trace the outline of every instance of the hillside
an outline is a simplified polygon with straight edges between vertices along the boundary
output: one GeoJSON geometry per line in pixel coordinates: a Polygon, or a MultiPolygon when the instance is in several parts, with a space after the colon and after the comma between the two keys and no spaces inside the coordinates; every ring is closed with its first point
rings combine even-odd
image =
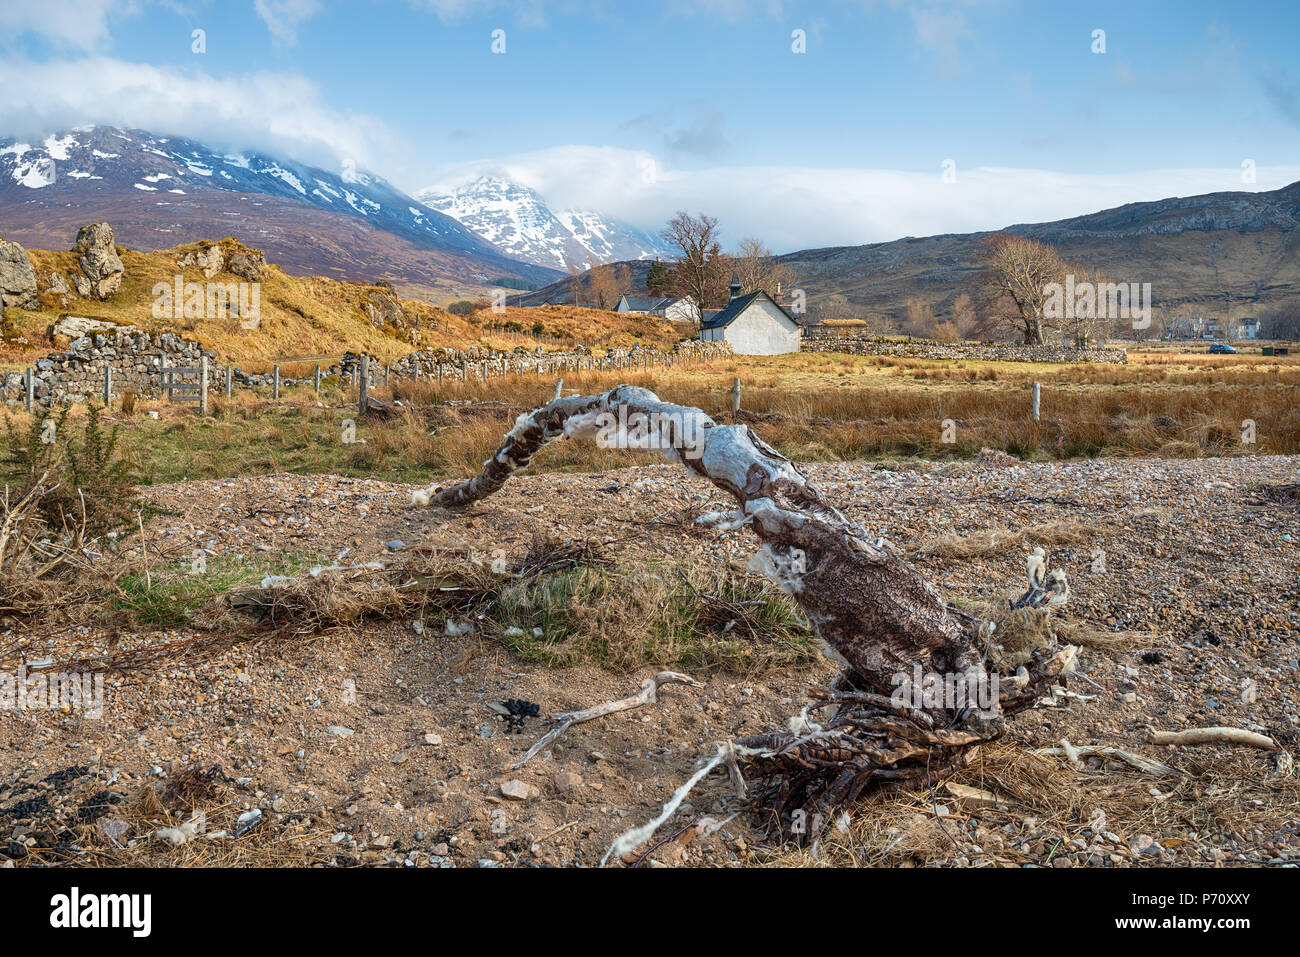
{"type": "MultiPolygon", "coordinates": [[[[155,284],[174,285],[177,275],[185,282],[241,282],[227,269],[207,278],[199,265],[178,265],[188,256],[201,254],[214,243],[203,241],[146,253],[118,244],[116,248],[126,270],[118,291],[104,302],[53,293],[47,288],[50,273],[75,274],[78,256],[71,251],[27,250],[40,280],[40,309],[6,308],[5,313],[26,342],[11,342],[0,354],[2,361],[20,365],[55,348],[46,330],[62,315],[88,316],[135,326],[149,332],[173,331],[216,349],[223,360],[251,364],[362,351],[390,361],[419,348],[536,348],[540,343],[528,334],[536,330],[548,338],[547,349],[569,344],[629,347],[637,343],[671,346],[679,337],[670,323],[648,317],[623,316],[608,311],[555,306],[543,310],[508,308],[499,313],[484,309],[466,316],[456,316],[431,303],[400,297],[387,284],[346,281],[320,276],[296,277],[274,263],[266,266],[260,282],[261,312],[257,328],[244,329],[238,318],[155,318],[155,284]]],[[[227,267],[233,254],[257,252],[233,237],[219,241],[227,267]]]]}
{"type": "MultiPolygon", "coordinates": [[[[1226,192],[1132,204],[1055,222],[1011,225],[1003,231],[1054,244],[1067,261],[1101,270],[1115,281],[1151,282],[1155,315],[1218,315],[1253,316],[1270,306],[1300,305],[1300,262],[1297,258],[1297,228],[1300,224],[1300,182],[1272,192],[1226,192]]],[[[909,297],[921,297],[941,315],[949,312],[954,297],[978,285],[979,241],[994,231],[901,239],[884,243],[802,250],[777,257],[794,271],[813,311],[832,294],[845,296],[859,316],[878,315],[902,321],[909,297]]],[[[572,281],[567,277],[551,285],[510,299],[511,304],[530,305],[567,293],[572,281]]],[[[643,283],[650,264],[628,263],[636,282],[643,283]]]]}
{"type": "Polygon", "coordinates": [[[108,221],[114,225],[120,243],[142,250],[166,249],[212,236],[238,234],[266,251],[288,273],[358,281],[388,280],[407,291],[444,302],[483,289],[502,277],[534,285],[557,279],[560,272],[513,259],[456,220],[427,207],[376,176],[349,167],[338,173],[254,152],[222,153],[196,141],[99,125],[55,134],[36,144],[0,139],[0,223],[7,238],[38,248],[57,246],[85,222],[108,221]]]}

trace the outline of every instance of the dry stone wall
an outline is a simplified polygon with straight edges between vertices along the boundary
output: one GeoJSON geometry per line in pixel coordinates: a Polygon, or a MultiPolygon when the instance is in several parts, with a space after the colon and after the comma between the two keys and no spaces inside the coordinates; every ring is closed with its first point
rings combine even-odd
{"type": "Polygon", "coordinates": [[[809,335],[806,330],[801,351],[829,351],[863,355],[877,355],[929,359],[942,359],[1057,363],[1089,362],[1127,364],[1127,351],[1120,348],[1087,347],[1083,348],[1049,345],[1033,346],[1014,344],[980,343],[945,343],[926,340],[904,341],[871,337],[816,334],[809,335]]]}

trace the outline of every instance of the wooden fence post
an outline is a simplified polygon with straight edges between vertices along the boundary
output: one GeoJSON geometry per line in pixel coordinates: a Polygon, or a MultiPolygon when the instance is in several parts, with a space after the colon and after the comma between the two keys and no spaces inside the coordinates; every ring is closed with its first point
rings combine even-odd
{"type": "Polygon", "coordinates": [[[358,392],[358,409],[360,415],[366,415],[368,405],[369,371],[369,359],[368,355],[362,355],[360,359],[360,364],[358,378],[359,391],[358,392]]]}
{"type": "Polygon", "coordinates": [[[32,411],[34,403],[34,368],[28,367],[25,374],[25,405],[28,412],[32,411]]]}
{"type": "Polygon", "coordinates": [[[210,376],[209,371],[209,360],[207,355],[201,355],[200,360],[199,389],[199,416],[207,416],[209,412],[209,397],[208,393],[210,376]]]}
{"type": "Polygon", "coordinates": [[[733,422],[740,409],[741,395],[741,385],[739,377],[734,377],[731,393],[731,405],[733,422]]]}
{"type": "Polygon", "coordinates": [[[224,390],[226,398],[231,398],[233,391],[233,365],[228,363],[225,369],[224,382],[224,390]]]}
{"type": "Polygon", "coordinates": [[[278,363],[273,366],[273,379],[272,383],[273,387],[273,399],[279,400],[280,386],[280,373],[278,363]]]}
{"type": "Polygon", "coordinates": [[[318,396],[320,392],[321,368],[318,362],[314,370],[314,391],[318,396]]]}
{"type": "Polygon", "coordinates": [[[1033,385],[1032,396],[1032,417],[1035,422],[1039,421],[1040,417],[1040,402],[1041,388],[1039,383],[1035,382],[1033,385]]]}
{"type": "Polygon", "coordinates": [[[111,365],[105,364],[104,377],[103,396],[104,406],[106,411],[111,408],[112,390],[112,369],[111,365]]]}

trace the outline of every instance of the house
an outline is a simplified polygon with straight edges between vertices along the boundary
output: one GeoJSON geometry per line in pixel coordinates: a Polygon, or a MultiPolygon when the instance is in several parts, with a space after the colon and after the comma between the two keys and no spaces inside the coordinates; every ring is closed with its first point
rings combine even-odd
{"type": "Polygon", "coordinates": [[[692,301],[684,297],[644,297],[623,295],[620,299],[615,311],[622,313],[638,313],[656,315],[675,321],[695,321],[697,311],[692,301]]]}
{"type": "Polygon", "coordinates": [[[724,308],[711,315],[706,314],[701,326],[701,341],[728,341],[735,353],[745,355],[773,355],[797,352],[800,347],[802,328],[786,309],[763,290],[741,296],[742,286],[733,274],[730,300],[724,308]]]}
{"type": "Polygon", "coordinates": [[[1248,339],[1257,339],[1259,332],[1259,320],[1254,317],[1244,317],[1239,320],[1241,332],[1241,337],[1248,339]]]}

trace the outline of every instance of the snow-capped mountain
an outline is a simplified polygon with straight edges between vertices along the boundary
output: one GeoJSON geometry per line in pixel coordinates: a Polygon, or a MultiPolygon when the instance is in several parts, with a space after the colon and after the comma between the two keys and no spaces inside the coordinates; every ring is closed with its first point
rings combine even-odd
{"type": "Polygon", "coordinates": [[[167,248],[188,241],[232,235],[263,248],[272,262],[340,277],[372,280],[382,275],[428,283],[439,273],[461,280],[485,282],[504,275],[534,282],[551,281],[558,273],[515,260],[454,219],[424,205],[375,175],[350,167],[334,172],[282,158],[247,151],[232,153],[215,150],[193,140],[98,125],[57,133],[34,143],[0,138],[0,218],[7,236],[31,245],[66,248],[79,225],[101,219],[111,222],[121,243],[139,248],[167,248]],[[58,231],[54,236],[31,236],[43,228],[58,231]],[[408,248],[417,262],[401,264],[408,248]]]}
{"type": "Polygon", "coordinates": [[[449,191],[430,186],[415,195],[429,208],[452,217],[510,255],[538,265],[564,269],[614,261],[646,259],[672,255],[661,240],[644,231],[589,210],[571,209],[551,210],[541,196],[531,188],[493,176],[481,176],[449,191]]]}

